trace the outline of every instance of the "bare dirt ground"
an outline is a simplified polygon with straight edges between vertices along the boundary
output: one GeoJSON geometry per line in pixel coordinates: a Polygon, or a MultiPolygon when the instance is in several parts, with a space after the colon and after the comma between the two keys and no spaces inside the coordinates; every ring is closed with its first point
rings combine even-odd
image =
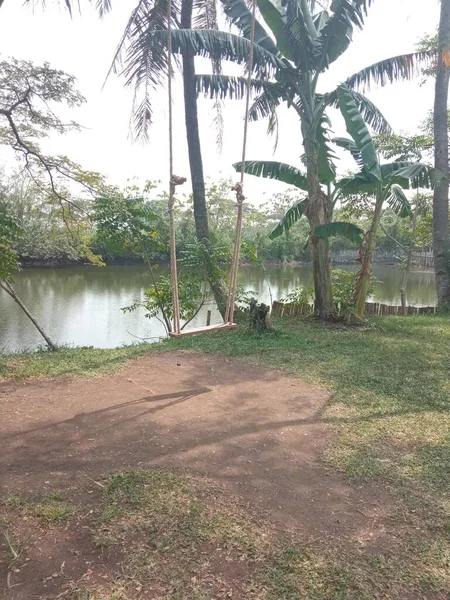
{"type": "MultiPolygon", "coordinates": [[[[89,380],[34,380],[26,382],[4,382],[0,384],[1,474],[2,495],[10,493],[46,493],[64,488],[78,489],[81,502],[97,479],[106,473],[125,468],[167,466],[210,478],[227,490],[267,512],[271,519],[287,530],[294,531],[306,539],[332,539],[357,548],[396,543],[384,519],[391,499],[373,485],[356,486],[326,467],[320,459],[330,432],[321,420],[328,394],[283,373],[250,366],[237,361],[179,353],[147,357],[130,363],[117,374],[89,380]]],[[[42,560],[28,570],[24,569],[7,582],[7,564],[0,571],[0,597],[13,600],[38,597],[49,589],[45,579],[64,562],[65,571],[75,578],[87,570],[101,570],[103,558],[92,551],[79,565],[74,544],[82,545],[87,533],[80,528],[77,543],[71,534],[70,543],[62,537],[51,539],[51,531],[41,535],[39,549],[42,560]]]]}

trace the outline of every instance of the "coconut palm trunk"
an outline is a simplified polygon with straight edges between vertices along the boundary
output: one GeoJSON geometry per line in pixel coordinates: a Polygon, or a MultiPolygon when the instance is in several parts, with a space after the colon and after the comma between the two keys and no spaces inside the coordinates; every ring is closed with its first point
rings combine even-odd
{"type": "Polygon", "coordinates": [[[439,34],[439,52],[435,91],[434,119],[435,157],[435,167],[445,176],[439,186],[435,189],[433,201],[433,242],[436,282],[439,309],[450,312],[450,251],[449,228],[449,163],[448,104],[450,73],[450,0],[442,0],[439,34]]]}
{"type": "MultiPolygon", "coordinates": [[[[182,54],[182,62],[185,116],[185,122],[193,196],[193,207],[196,236],[198,241],[209,246],[209,252],[205,253],[206,265],[206,275],[219,311],[224,318],[227,299],[227,289],[222,279],[217,275],[219,271],[216,267],[213,249],[210,240],[210,236],[202,156],[199,129],[197,93],[195,83],[195,55],[185,50],[182,54]]],[[[192,29],[193,0],[182,0],[180,24],[183,29],[192,29]]]]}

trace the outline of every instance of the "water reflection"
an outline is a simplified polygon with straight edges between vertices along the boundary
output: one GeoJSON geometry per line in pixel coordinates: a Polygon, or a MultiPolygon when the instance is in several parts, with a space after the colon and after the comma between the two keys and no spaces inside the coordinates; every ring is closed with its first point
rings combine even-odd
{"type": "MultiPolygon", "coordinates": [[[[138,338],[158,338],[165,335],[164,327],[157,319],[145,320],[142,308],[131,314],[123,314],[119,309],[141,298],[142,292],[150,285],[146,267],[110,267],[101,269],[92,267],[73,267],[65,269],[30,269],[22,271],[17,277],[15,286],[22,299],[58,344],[87,345],[106,348],[136,342],[138,338]]],[[[309,266],[283,267],[245,267],[240,269],[239,280],[247,290],[254,290],[261,301],[269,303],[271,298],[276,299],[283,297],[296,287],[312,285],[312,274],[309,266]]],[[[0,347],[8,351],[36,348],[41,342],[39,335],[12,300],[0,291],[0,347]]],[[[395,304],[400,302],[401,271],[395,267],[377,267],[374,272],[378,282],[375,287],[374,298],[378,301],[395,304]]],[[[418,271],[411,274],[408,301],[415,305],[435,305],[434,272],[418,271]]],[[[220,317],[214,307],[208,305],[198,316],[192,326],[205,324],[207,310],[213,309],[213,322],[219,322],[220,317]]]]}

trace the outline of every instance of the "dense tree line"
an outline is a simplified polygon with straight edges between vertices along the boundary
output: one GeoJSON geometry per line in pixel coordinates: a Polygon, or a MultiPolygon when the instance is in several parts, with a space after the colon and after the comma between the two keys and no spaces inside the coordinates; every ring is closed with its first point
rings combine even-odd
{"type": "MultiPolygon", "coordinates": [[[[8,174],[3,169],[0,186],[0,209],[13,217],[21,229],[15,247],[23,264],[62,265],[87,261],[80,249],[79,241],[66,226],[60,206],[49,202],[47,196],[34,186],[32,180],[25,174],[20,172],[8,174]]],[[[300,220],[286,234],[272,240],[268,237],[296,199],[297,190],[289,190],[265,198],[258,207],[247,203],[242,248],[243,261],[288,262],[311,262],[311,251],[308,242],[309,228],[306,220],[300,220]]],[[[413,243],[417,247],[429,247],[432,242],[432,218],[430,197],[423,196],[423,207],[419,215],[415,239],[411,241],[411,220],[399,218],[393,211],[388,210],[384,213],[378,240],[378,248],[398,256],[400,247],[413,243]]],[[[231,188],[231,181],[223,180],[206,186],[206,198],[212,242],[226,256],[230,256],[234,236],[235,202],[231,188]]],[[[91,218],[96,200],[83,198],[75,202],[82,210],[78,216],[78,229],[82,228],[85,243],[90,246],[93,254],[99,256],[106,262],[124,263],[142,260],[139,253],[131,247],[126,253],[122,249],[112,257],[110,250],[97,237],[95,224],[91,218]]],[[[143,198],[159,216],[158,226],[163,242],[162,248],[154,252],[154,261],[168,261],[168,232],[165,194],[157,183],[149,182],[143,189],[131,186],[117,193],[124,198],[143,198]]],[[[180,255],[196,241],[192,196],[180,198],[176,206],[177,248],[180,255]]],[[[350,221],[366,229],[370,220],[372,205],[370,198],[358,196],[336,211],[336,219],[350,221]]],[[[355,248],[354,244],[342,236],[333,239],[332,248],[337,249],[355,248]]]]}

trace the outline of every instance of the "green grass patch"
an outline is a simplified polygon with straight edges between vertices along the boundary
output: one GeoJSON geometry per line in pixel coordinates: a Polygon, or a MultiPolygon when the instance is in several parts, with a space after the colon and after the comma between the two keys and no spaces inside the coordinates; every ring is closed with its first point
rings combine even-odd
{"type": "Polygon", "coordinates": [[[8,494],[4,500],[4,505],[15,509],[21,513],[25,518],[34,517],[45,520],[47,523],[58,524],[67,522],[74,512],[73,508],[65,502],[59,493],[51,493],[43,495],[36,498],[30,499],[24,495],[14,494],[8,494]]]}
{"type": "Polygon", "coordinates": [[[122,367],[129,359],[138,358],[151,352],[160,352],[166,350],[166,342],[159,344],[137,344],[111,349],[97,349],[92,347],[62,348],[56,351],[25,352],[10,354],[0,354],[0,377],[19,380],[36,377],[93,377],[107,374],[115,371],[122,367]]]}

